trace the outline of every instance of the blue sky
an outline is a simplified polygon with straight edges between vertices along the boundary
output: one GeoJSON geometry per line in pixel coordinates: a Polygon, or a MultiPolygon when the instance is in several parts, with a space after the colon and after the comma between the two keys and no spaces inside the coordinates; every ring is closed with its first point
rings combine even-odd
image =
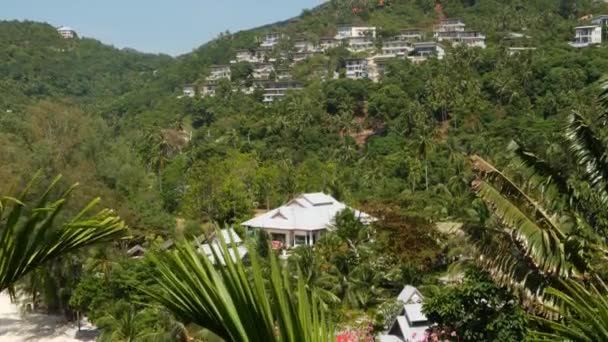
{"type": "Polygon", "coordinates": [[[233,32],[289,18],[300,14],[302,9],[314,7],[321,0],[136,0],[1,0],[0,20],[24,19],[47,22],[56,26],[63,25],[72,27],[82,36],[95,38],[118,47],[128,47],[147,52],[159,52],[175,55],[186,53],[226,30],[233,32]]]}

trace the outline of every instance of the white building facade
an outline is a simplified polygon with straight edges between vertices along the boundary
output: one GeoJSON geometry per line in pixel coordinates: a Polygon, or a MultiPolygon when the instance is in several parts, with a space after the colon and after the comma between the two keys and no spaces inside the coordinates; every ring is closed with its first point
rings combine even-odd
{"type": "Polygon", "coordinates": [[[574,40],[570,44],[571,46],[576,47],[586,47],[592,45],[601,44],[602,40],[602,27],[595,25],[590,25],[586,26],[581,26],[575,27],[575,33],[574,40]]]}
{"type": "MultiPolygon", "coordinates": [[[[254,229],[259,229],[263,230],[269,234],[272,240],[278,242],[288,248],[303,245],[314,245],[325,231],[333,228],[335,216],[348,207],[327,194],[321,193],[310,193],[303,194],[291,200],[284,205],[259,216],[242,223],[243,226],[254,229]]],[[[355,215],[365,224],[369,224],[373,221],[372,217],[364,213],[354,210],[355,215]]]]}

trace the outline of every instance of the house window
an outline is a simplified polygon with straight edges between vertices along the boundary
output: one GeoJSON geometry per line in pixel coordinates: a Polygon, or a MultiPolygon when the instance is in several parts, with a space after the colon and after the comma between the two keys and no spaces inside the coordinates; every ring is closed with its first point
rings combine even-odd
{"type": "Polygon", "coordinates": [[[271,235],[272,241],[278,241],[282,243],[283,244],[285,244],[286,240],[286,236],[287,235],[283,234],[272,233],[271,235]]]}
{"type": "Polygon", "coordinates": [[[297,245],[306,245],[306,236],[302,235],[295,235],[295,239],[294,244],[297,245]]]}

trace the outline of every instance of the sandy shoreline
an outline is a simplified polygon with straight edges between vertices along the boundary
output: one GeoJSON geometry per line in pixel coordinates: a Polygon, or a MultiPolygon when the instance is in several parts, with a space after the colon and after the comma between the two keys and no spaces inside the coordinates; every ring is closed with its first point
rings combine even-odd
{"type": "Polygon", "coordinates": [[[63,317],[40,314],[33,314],[21,315],[18,306],[10,302],[9,296],[5,293],[0,293],[0,342],[67,342],[94,341],[97,335],[96,329],[88,323],[83,321],[81,324],[81,331],[78,331],[76,324],[70,323],[66,323],[63,317]]]}

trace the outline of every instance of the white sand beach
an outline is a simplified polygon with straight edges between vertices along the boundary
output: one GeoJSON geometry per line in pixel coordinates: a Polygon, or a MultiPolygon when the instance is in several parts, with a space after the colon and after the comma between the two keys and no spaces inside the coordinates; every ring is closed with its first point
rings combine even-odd
{"type": "Polygon", "coordinates": [[[38,314],[28,314],[22,315],[17,305],[11,302],[9,296],[5,293],[0,293],[0,342],[65,342],[94,341],[97,335],[97,330],[87,322],[83,321],[81,324],[81,329],[79,332],[75,323],[67,323],[64,318],[57,316],[38,314]]]}

